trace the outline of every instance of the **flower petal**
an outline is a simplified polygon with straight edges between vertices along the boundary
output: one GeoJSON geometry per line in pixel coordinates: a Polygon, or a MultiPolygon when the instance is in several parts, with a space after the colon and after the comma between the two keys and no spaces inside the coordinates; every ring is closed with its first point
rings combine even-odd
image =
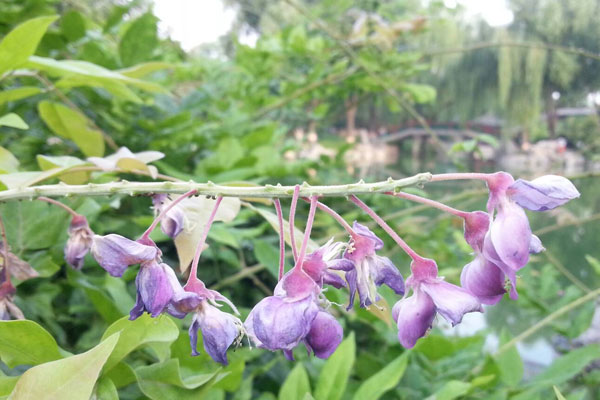
{"type": "Polygon", "coordinates": [[[323,275],[323,284],[326,284],[334,287],[337,289],[339,289],[346,286],[346,282],[341,276],[331,272],[325,272],[323,275]]]}
{"type": "Polygon", "coordinates": [[[202,333],[203,339],[204,349],[211,357],[215,361],[225,365],[228,365],[227,354],[227,350],[240,334],[241,321],[231,315],[221,311],[215,307],[208,304],[204,304],[198,318],[198,322],[202,333]]]}
{"type": "Polygon", "coordinates": [[[532,234],[529,246],[529,253],[532,254],[536,254],[545,251],[545,249],[541,241],[538,236],[532,234]]]}
{"type": "Polygon", "coordinates": [[[394,306],[392,312],[393,316],[397,323],[398,331],[398,339],[401,345],[406,348],[410,348],[414,347],[418,339],[424,336],[430,328],[435,317],[436,309],[432,300],[428,295],[417,288],[412,295],[397,302],[394,306]]]}
{"type": "Polygon", "coordinates": [[[481,251],[483,245],[483,241],[490,225],[490,216],[488,213],[481,211],[469,212],[464,220],[464,237],[467,243],[475,250],[481,251]]]}
{"type": "Polygon", "coordinates": [[[403,295],[405,291],[405,287],[404,280],[401,274],[388,257],[374,256],[376,261],[371,265],[372,271],[371,271],[375,284],[378,286],[385,284],[393,290],[396,294],[403,295]]]}
{"type": "Polygon", "coordinates": [[[527,217],[523,209],[510,201],[506,201],[501,204],[497,215],[490,227],[490,235],[485,238],[491,240],[494,248],[501,261],[515,270],[517,270],[525,266],[529,259],[529,248],[532,234],[527,217]]]}
{"type": "Polygon", "coordinates": [[[438,278],[438,279],[425,282],[421,282],[420,287],[431,299],[435,305],[439,313],[449,322],[454,326],[461,322],[463,315],[469,312],[483,311],[480,303],[476,297],[463,288],[444,281],[438,278]]]}
{"type": "Polygon", "coordinates": [[[104,236],[94,235],[91,250],[92,254],[99,264],[111,275],[117,277],[121,277],[128,266],[155,259],[159,250],[155,247],[145,245],[116,234],[110,234],[104,236]]]}
{"type": "Polygon", "coordinates": [[[353,226],[353,230],[359,235],[372,241],[374,250],[379,250],[383,248],[384,242],[378,237],[367,227],[355,221],[354,220],[353,226]]]}
{"type": "Polygon", "coordinates": [[[166,271],[171,269],[168,265],[163,263],[159,264],[154,261],[143,263],[136,278],[136,286],[145,310],[150,313],[153,318],[162,313],[173,298],[174,291],[166,271]]]}
{"type": "Polygon", "coordinates": [[[477,297],[481,303],[493,305],[498,303],[501,299],[506,291],[504,287],[504,273],[495,265],[484,257],[480,252],[472,262],[468,264],[463,268],[460,279],[461,281],[461,286],[473,295],[477,297]]]}
{"type": "Polygon", "coordinates": [[[319,311],[311,324],[310,331],[306,337],[306,341],[316,356],[323,359],[327,359],[337,348],[343,339],[343,329],[337,320],[330,314],[324,311],[319,311]]]}
{"type": "Polygon", "coordinates": [[[570,180],[561,176],[553,175],[546,175],[530,181],[519,179],[509,187],[509,194],[514,201],[522,207],[534,211],[544,211],[553,209],[564,204],[573,199],[580,197],[580,193],[570,180]]]}

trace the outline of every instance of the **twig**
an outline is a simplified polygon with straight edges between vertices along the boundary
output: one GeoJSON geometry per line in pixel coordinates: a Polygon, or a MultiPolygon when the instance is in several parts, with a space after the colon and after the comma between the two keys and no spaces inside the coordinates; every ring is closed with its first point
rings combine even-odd
{"type": "Polygon", "coordinates": [[[256,265],[252,266],[241,269],[240,271],[220,281],[211,287],[211,289],[217,290],[221,288],[229,285],[239,281],[247,277],[253,276],[267,267],[261,264],[256,265]]]}
{"type": "MultiPolygon", "coordinates": [[[[40,196],[53,197],[90,196],[105,196],[119,194],[135,195],[161,193],[183,193],[196,189],[198,195],[248,198],[291,198],[294,190],[294,186],[277,186],[271,185],[246,187],[218,185],[211,182],[206,183],[186,182],[136,182],[120,181],[111,183],[97,184],[73,185],[59,184],[25,187],[0,191],[0,202],[10,201],[22,199],[34,199],[40,196]]],[[[390,178],[385,181],[370,183],[361,182],[349,184],[322,186],[300,185],[299,196],[308,197],[313,195],[335,197],[342,197],[354,194],[367,194],[397,191],[404,187],[427,183],[431,178],[431,173],[421,173],[411,177],[395,180],[390,178]]]]}

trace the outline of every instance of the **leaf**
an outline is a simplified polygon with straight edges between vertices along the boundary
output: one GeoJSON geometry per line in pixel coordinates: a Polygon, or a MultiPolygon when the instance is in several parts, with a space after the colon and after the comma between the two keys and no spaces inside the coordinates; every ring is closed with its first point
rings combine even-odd
{"type": "Polygon", "coordinates": [[[353,398],[353,399],[358,400],[364,399],[375,400],[382,396],[387,391],[395,387],[403,376],[407,366],[409,352],[405,352],[378,372],[369,378],[360,385],[353,398]]]}
{"type": "Polygon", "coordinates": [[[93,395],[90,400],[119,400],[117,389],[115,385],[111,379],[103,376],[103,377],[99,379],[95,389],[93,395]]]}
{"type": "Polygon", "coordinates": [[[340,345],[334,353],[329,358],[323,367],[319,376],[314,394],[315,399],[320,400],[338,400],[342,398],[351,372],[355,361],[355,343],[354,332],[352,332],[340,345]]]}
{"type": "Polygon", "coordinates": [[[544,371],[531,380],[528,385],[533,386],[539,386],[552,384],[557,385],[566,381],[578,374],[591,362],[600,358],[600,344],[594,344],[573,350],[557,359],[544,371]]]}
{"type": "Polygon", "coordinates": [[[45,16],[28,20],[22,23],[9,32],[0,43],[0,75],[11,69],[15,69],[21,67],[34,52],[50,24],[56,20],[58,16],[45,16]]]}
{"type": "Polygon", "coordinates": [[[279,392],[278,400],[303,400],[306,394],[310,394],[310,382],[306,371],[300,362],[291,371],[282,385],[279,392]]]}
{"type": "Polygon", "coordinates": [[[171,343],[176,340],[179,334],[179,330],[172,320],[168,316],[164,315],[157,318],[151,318],[148,314],[144,314],[134,321],[130,321],[126,315],[109,326],[103,334],[102,339],[106,338],[116,332],[120,332],[120,338],[106,364],[107,372],[126,356],[138,347],[152,343],[171,343]]]}
{"type": "Polygon", "coordinates": [[[557,400],[566,400],[565,398],[560,391],[556,385],[553,385],[553,389],[557,400]]]}
{"type": "Polygon", "coordinates": [[[600,260],[599,260],[596,258],[589,255],[585,255],[586,260],[592,267],[597,274],[599,277],[600,275],[600,260]]]}
{"type": "Polygon", "coordinates": [[[460,397],[466,394],[471,388],[471,384],[464,382],[456,380],[450,380],[443,385],[442,388],[437,391],[432,395],[425,400],[452,400],[460,397]]]}
{"type": "MultiPolygon", "coordinates": [[[[518,385],[523,378],[524,370],[523,362],[522,361],[517,348],[514,345],[513,347],[501,354],[495,357],[495,361],[500,371],[500,378],[504,383],[510,387],[514,387],[518,385]]],[[[500,344],[507,343],[512,338],[505,328],[500,335],[500,344]]]]}
{"type": "MultiPolygon", "coordinates": [[[[255,207],[248,203],[248,207],[260,214],[273,228],[279,234],[279,225],[278,218],[276,214],[266,210],[262,208],[255,207]]],[[[295,229],[294,234],[295,240],[298,248],[302,247],[301,246],[304,235],[302,231],[297,228],[293,228],[295,229]]],[[[289,222],[285,219],[283,220],[284,230],[284,238],[287,244],[291,246],[291,241],[289,233],[289,222]]],[[[307,254],[315,250],[319,247],[318,244],[311,239],[309,239],[307,246],[307,254]]]]}
{"type": "Polygon", "coordinates": [[[119,44],[119,54],[124,65],[130,66],[150,59],[154,50],[158,46],[157,29],[157,18],[151,13],[147,13],[133,21],[123,36],[119,44]]]}
{"type": "Polygon", "coordinates": [[[10,400],[33,399],[61,400],[66,399],[88,399],[91,395],[96,381],[103,366],[113,350],[119,338],[120,334],[116,333],[103,341],[95,347],[85,353],[69,357],[61,360],[49,362],[29,369],[21,376],[9,398],[10,400]]]}
{"type": "Polygon", "coordinates": [[[0,92],[0,106],[8,102],[18,100],[32,96],[43,92],[41,88],[36,87],[26,86],[16,88],[4,90],[0,92]]]}
{"type": "Polygon", "coordinates": [[[266,267],[273,277],[277,278],[279,273],[279,250],[278,246],[273,245],[262,239],[253,239],[254,249],[254,253],[256,258],[258,262],[266,267]]]}
{"type": "Polygon", "coordinates": [[[62,85],[68,85],[71,79],[79,85],[84,85],[95,87],[102,87],[106,85],[111,85],[115,83],[119,83],[138,88],[146,91],[166,93],[166,90],[161,86],[155,83],[129,77],[95,64],[89,62],[76,60],[56,60],[49,58],[35,56],[31,56],[26,65],[29,68],[36,69],[44,71],[53,76],[65,77],[62,81],[62,85]]]}
{"type": "Polygon", "coordinates": [[[104,153],[104,140],[100,131],[90,127],[87,117],[79,112],[59,103],[55,103],[48,101],[43,101],[38,104],[39,114],[46,124],[55,134],[71,140],[77,145],[86,156],[102,156],[104,153]]]}
{"type": "Polygon", "coordinates": [[[178,359],[171,359],[161,363],[137,368],[135,371],[140,389],[145,395],[154,400],[172,399],[185,400],[201,399],[206,392],[211,389],[212,384],[224,377],[224,374],[220,374],[220,368],[212,372],[193,375],[186,378],[182,377],[178,359]]]}
{"type": "Polygon", "coordinates": [[[6,395],[7,396],[11,393],[15,386],[19,378],[18,376],[3,376],[0,372],[0,398],[4,399],[6,395]]]}
{"type": "Polygon", "coordinates": [[[166,69],[170,69],[174,68],[174,64],[163,62],[149,62],[145,63],[137,64],[128,68],[123,69],[115,71],[125,76],[138,79],[157,71],[166,69]]]}
{"type": "MultiPolygon", "coordinates": [[[[183,200],[179,204],[184,211],[186,217],[183,231],[174,240],[179,259],[179,267],[181,272],[185,272],[189,266],[194,256],[196,247],[202,235],[205,225],[214,206],[215,200],[201,196],[199,197],[194,197],[183,200]]],[[[239,199],[230,197],[224,197],[215,216],[215,221],[219,221],[228,222],[234,219],[239,212],[241,203],[239,199]]]]}
{"type": "Polygon", "coordinates": [[[1,146],[0,147],[0,173],[9,173],[16,172],[19,166],[19,162],[10,151],[1,146]]]}
{"type": "Polygon", "coordinates": [[[86,25],[85,20],[83,16],[79,11],[71,10],[62,16],[60,22],[60,27],[63,34],[68,40],[72,42],[77,40],[85,36],[86,32],[86,25]]]}
{"type": "Polygon", "coordinates": [[[20,129],[24,130],[29,128],[28,124],[23,121],[21,117],[14,113],[10,113],[0,117],[0,126],[5,126],[13,128],[20,129]]]}
{"type": "Polygon", "coordinates": [[[18,320],[14,321],[0,321],[0,359],[11,368],[20,365],[36,365],[62,358],[59,348],[55,340],[45,329],[35,322],[27,320],[18,320]]]}
{"type": "Polygon", "coordinates": [[[84,161],[76,157],[70,156],[55,156],[37,155],[36,157],[39,167],[44,171],[59,168],[63,168],[64,172],[59,175],[60,180],[68,184],[76,185],[85,183],[89,180],[90,172],[82,171],[69,172],[68,170],[73,167],[89,164],[84,161]]]}

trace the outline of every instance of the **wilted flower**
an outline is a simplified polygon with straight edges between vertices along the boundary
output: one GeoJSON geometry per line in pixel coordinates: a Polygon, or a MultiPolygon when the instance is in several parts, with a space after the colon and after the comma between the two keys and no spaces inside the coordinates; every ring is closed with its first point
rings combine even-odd
{"type": "Polygon", "coordinates": [[[75,215],[72,219],[68,231],[69,236],[64,249],[65,259],[69,265],[78,270],[82,268],[85,255],[88,253],[92,245],[92,238],[94,234],[90,228],[86,218],[81,215],[75,215]]]}
{"type": "MultiPolygon", "coordinates": [[[[174,238],[184,229],[185,213],[180,205],[176,205],[171,208],[161,220],[161,229],[163,233],[172,238],[174,238]]],[[[153,204],[156,215],[159,215],[168,204],[167,200],[168,196],[165,194],[158,194],[153,196],[153,204]]]]}
{"type": "Polygon", "coordinates": [[[335,271],[348,271],[355,267],[350,260],[342,258],[337,258],[342,250],[346,247],[346,243],[334,242],[332,238],[327,243],[311,253],[305,256],[302,267],[303,271],[311,277],[321,287],[326,284],[339,288],[346,286],[346,281],[335,271]]]}
{"type": "MultiPolygon", "coordinates": [[[[15,288],[7,277],[4,268],[0,272],[0,320],[23,319],[25,318],[21,310],[15,305],[13,301],[13,297],[16,292],[15,288]]],[[[6,265],[3,267],[6,268],[6,265]]]]}
{"type": "Polygon", "coordinates": [[[117,234],[109,234],[104,236],[94,235],[92,241],[91,252],[93,256],[102,267],[112,276],[118,277],[122,276],[126,268],[131,265],[140,264],[140,263],[153,260],[159,256],[160,250],[154,245],[148,245],[135,241],[129,239],[117,234]]]}
{"type": "Polygon", "coordinates": [[[148,312],[153,317],[157,316],[167,309],[169,305],[178,291],[184,291],[179,283],[172,268],[159,260],[153,258],[153,260],[142,262],[135,282],[137,291],[136,298],[136,303],[130,313],[130,319],[133,320],[141,316],[143,312],[148,312]]]}
{"type": "Polygon", "coordinates": [[[364,226],[355,221],[353,225],[353,230],[357,233],[351,239],[347,249],[344,255],[345,259],[351,261],[354,267],[350,269],[346,269],[346,277],[350,293],[350,299],[348,309],[352,307],[354,301],[355,293],[358,292],[361,307],[366,307],[378,301],[377,286],[385,284],[391,288],[397,294],[403,295],[405,289],[403,277],[391,261],[387,258],[376,255],[376,251],[382,249],[383,245],[383,241],[377,237],[374,233],[364,226]]]}
{"type": "Polygon", "coordinates": [[[307,348],[314,353],[317,358],[326,359],[333,354],[343,339],[343,329],[337,320],[330,314],[324,310],[320,310],[312,322],[310,328],[304,342],[307,348]]]}
{"type": "Polygon", "coordinates": [[[394,305],[392,313],[398,327],[398,339],[405,348],[413,348],[418,339],[424,336],[431,327],[434,318],[437,313],[441,314],[445,319],[453,325],[460,323],[464,314],[469,312],[482,311],[479,301],[465,289],[449,283],[437,276],[437,266],[434,260],[422,258],[413,260],[411,267],[412,274],[407,280],[407,286],[413,289],[413,294],[399,301],[394,305]]]}

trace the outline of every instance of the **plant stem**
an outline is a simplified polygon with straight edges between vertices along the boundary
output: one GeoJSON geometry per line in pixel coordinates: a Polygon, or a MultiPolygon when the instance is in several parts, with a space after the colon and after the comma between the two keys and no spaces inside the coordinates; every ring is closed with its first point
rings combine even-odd
{"type": "Polygon", "coordinates": [[[310,208],[305,229],[304,235],[300,251],[298,258],[294,267],[294,269],[301,269],[306,252],[307,245],[310,238],[313,223],[316,210],[317,200],[317,196],[311,196],[310,201],[310,208]]]}
{"type": "Polygon", "coordinates": [[[79,214],[71,208],[64,204],[56,200],[46,197],[42,196],[37,198],[37,200],[43,201],[60,207],[62,208],[69,213],[74,217],[80,216],[79,215],[79,214]]]}
{"type": "MultiPolygon", "coordinates": [[[[182,194],[195,189],[198,195],[249,198],[255,197],[262,198],[291,198],[295,187],[270,185],[251,187],[217,185],[211,182],[204,183],[188,182],[138,182],[120,181],[110,183],[98,184],[92,183],[84,185],[69,185],[61,184],[14,188],[0,192],[0,202],[24,199],[34,199],[41,196],[54,197],[89,196],[103,196],[119,194],[137,195],[144,194],[169,193],[178,193],[182,194]]],[[[307,184],[300,185],[298,196],[305,197],[314,195],[340,197],[351,195],[397,191],[404,187],[425,183],[431,180],[432,175],[428,173],[423,173],[397,180],[390,179],[373,183],[357,182],[359,183],[325,186],[311,186],[307,184]]]]}
{"type": "Polygon", "coordinates": [[[219,206],[223,198],[218,196],[215,203],[212,211],[206,223],[199,242],[196,249],[189,276],[187,281],[186,286],[197,279],[197,269],[201,253],[205,244],[208,233],[216,215],[219,206]]]}
{"type": "MultiPolygon", "coordinates": [[[[317,207],[328,214],[332,217],[345,229],[347,233],[353,237],[357,234],[353,229],[344,219],[344,218],[335,211],[326,205],[320,202],[317,202],[317,207]]],[[[310,203],[310,199],[306,198],[302,199],[310,203]]]]}
{"type": "Polygon", "coordinates": [[[363,202],[354,195],[350,195],[349,200],[351,201],[368,214],[380,227],[384,229],[409,256],[414,260],[420,260],[423,258],[415,252],[385,221],[363,202]]]}
{"type": "Polygon", "coordinates": [[[389,191],[387,194],[397,197],[402,198],[427,205],[441,210],[461,218],[466,218],[469,213],[464,211],[459,210],[446,205],[440,202],[415,195],[403,192],[394,193],[389,191]]]}
{"type": "Polygon", "coordinates": [[[278,219],[279,227],[279,244],[280,248],[279,261],[279,266],[278,281],[282,278],[284,273],[285,255],[285,249],[284,228],[282,210],[280,200],[277,198],[273,200],[278,219]]]}
{"type": "Polygon", "coordinates": [[[169,211],[179,203],[185,199],[193,195],[197,192],[194,188],[179,197],[173,201],[156,217],[152,223],[143,234],[141,238],[148,238],[149,236],[156,227],[160,221],[164,218],[169,211]]]}
{"type": "Polygon", "coordinates": [[[300,188],[299,185],[295,185],[293,192],[290,208],[289,219],[290,239],[294,262],[297,260],[297,251],[295,239],[295,215],[298,197],[300,188]]]}
{"type": "Polygon", "coordinates": [[[585,295],[562,307],[539,321],[535,324],[500,347],[495,354],[497,356],[508,350],[517,343],[527,338],[540,329],[577,307],[599,296],[600,296],[600,288],[585,295]]]}
{"type": "Polygon", "coordinates": [[[481,173],[446,173],[444,174],[436,174],[432,175],[431,182],[445,181],[454,180],[483,180],[487,182],[490,176],[489,174],[481,173]]]}

